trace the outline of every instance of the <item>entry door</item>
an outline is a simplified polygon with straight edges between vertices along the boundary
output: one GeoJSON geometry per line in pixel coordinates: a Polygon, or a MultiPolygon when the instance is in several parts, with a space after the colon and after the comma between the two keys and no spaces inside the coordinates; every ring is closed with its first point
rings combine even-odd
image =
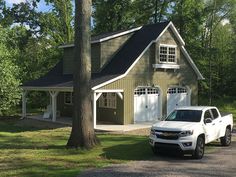
{"type": "Polygon", "coordinates": [[[188,96],[187,89],[185,88],[179,87],[175,87],[173,88],[169,88],[167,92],[167,114],[169,114],[176,108],[182,106],[190,106],[190,103],[188,101],[188,96]]]}
{"type": "Polygon", "coordinates": [[[134,97],[134,120],[135,122],[139,122],[152,121],[157,120],[158,116],[158,90],[157,88],[147,87],[148,88],[142,87],[144,88],[138,88],[135,90],[134,97]]]}

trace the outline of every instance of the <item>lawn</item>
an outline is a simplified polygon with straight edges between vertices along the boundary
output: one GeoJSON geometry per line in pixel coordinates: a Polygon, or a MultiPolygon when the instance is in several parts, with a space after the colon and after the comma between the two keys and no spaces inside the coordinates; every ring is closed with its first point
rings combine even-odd
{"type": "MultiPolygon", "coordinates": [[[[69,136],[71,128],[57,124],[30,120],[8,119],[10,118],[4,120],[0,119],[0,150],[1,154],[0,159],[0,175],[5,177],[10,176],[25,177],[30,176],[34,177],[49,176],[62,177],[64,176],[68,177],[77,175],[82,171],[91,168],[100,168],[111,164],[124,163],[133,160],[147,160],[154,157],[151,151],[148,143],[148,139],[146,136],[105,134],[97,134],[102,144],[92,150],[74,149],[66,149],[65,145],[69,136]]],[[[215,145],[206,146],[206,153],[211,153],[215,151],[215,145]]]]}
{"type": "Polygon", "coordinates": [[[218,107],[221,112],[231,113],[233,114],[234,122],[236,122],[236,98],[231,97],[227,97],[225,98],[224,98],[216,100],[213,101],[213,105],[218,107]]]}
{"type": "Polygon", "coordinates": [[[129,160],[139,160],[148,159],[153,156],[149,146],[147,137],[143,136],[125,135],[114,135],[102,134],[98,135],[101,142],[101,145],[92,150],[70,149],[66,149],[65,147],[70,131],[70,127],[52,128],[45,126],[42,127],[29,124],[25,121],[13,120],[0,120],[0,147],[1,151],[0,162],[0,176],[35,176],[33,177],[42,176],[75,176],[85,169],[102,167],[110,164],[123,163],[129,160]]]}
{"type": "MultiPolygon", "coordinates": [[[[221,98],[213,99],[212,100],[212,105],[217,107],[220,111],[220,112],[229,113],[233,114],[234,122],[236,122],[236,97],[222,96],[221,98]]],[[[199,105],[209,105],[208,103],[208,99],[205,97],[200,97],[199,100],[199,105]]]]}

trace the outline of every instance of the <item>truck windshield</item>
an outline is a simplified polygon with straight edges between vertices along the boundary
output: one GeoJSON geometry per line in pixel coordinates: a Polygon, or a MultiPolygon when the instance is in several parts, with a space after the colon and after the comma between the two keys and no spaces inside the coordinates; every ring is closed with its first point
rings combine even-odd
{"type": "Polygon", "coordinates": [[[202,113],[202,111],[198,110],[175,110],[164,120],[167,121],[176,121],[193,122],[200,122],[202,113]]]}

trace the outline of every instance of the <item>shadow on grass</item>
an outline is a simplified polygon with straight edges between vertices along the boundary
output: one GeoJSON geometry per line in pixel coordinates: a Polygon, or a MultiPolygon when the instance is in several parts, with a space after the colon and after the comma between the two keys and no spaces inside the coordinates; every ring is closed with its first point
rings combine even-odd
{"type": "Polygon", "coordinates": [[[0,132],[17,133],[29,131],[47,130],[52,130],[52,129],[68,127],[69,126],[57,123],[45,122],[37,120],[29,119],[11,118],[1,118],[0,121],[0,132]]]}
{"type": "MultiPolygon", "coordinates": [[[[150,147],[148,143],[148,138],[144,137],[130,136],[125,136],[123,137],[112,137],[114,138],[106,137],[110,139],[108,140],[111,141],[116,142],[115,145],[103,148],[103,151],[104,153],[100,155],[108,159],[123,160],[143,160],[151,158],[153,155],[151,151],[150,147]],[[128,141],[127,142],[127,143],[124,142],[128,141]]],[[[103,141],[105,141],[105,138],[99,138],[103,141]]]]}

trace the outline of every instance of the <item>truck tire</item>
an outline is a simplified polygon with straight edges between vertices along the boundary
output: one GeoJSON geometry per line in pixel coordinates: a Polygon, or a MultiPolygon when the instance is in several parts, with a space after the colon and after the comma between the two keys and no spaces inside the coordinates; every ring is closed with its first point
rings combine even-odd
{"type": "Polygon", "coordinates": [[[204,155],[205,145],[204,138],[201,136],[200,135],[197,139],[195,151],[194,150],[193,157],[195,159],[201,159],[204,155]]]}
{"type": "Polygon", "coordinates": [[[228,127],[227,126],[225,133],[225,135],[224,136],[220,138],[221,145],[224,146],[229,146],[231,143],[231,129],[228,127]]]}

